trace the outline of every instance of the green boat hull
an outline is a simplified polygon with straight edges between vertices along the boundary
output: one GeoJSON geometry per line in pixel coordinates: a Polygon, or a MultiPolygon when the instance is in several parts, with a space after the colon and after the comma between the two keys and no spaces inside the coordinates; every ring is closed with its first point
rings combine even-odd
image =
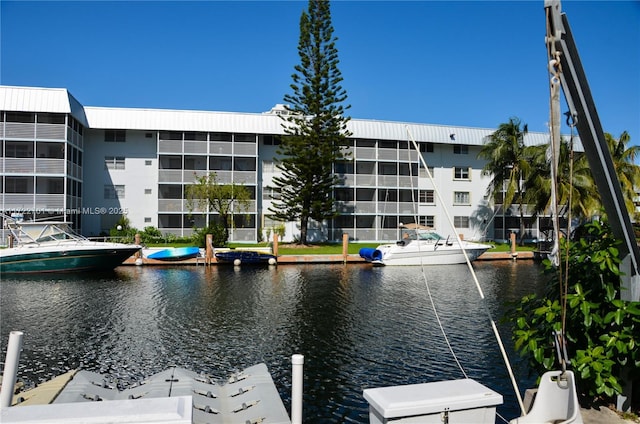
{"type": "Polygon", "coordinates": [[[111,270],[120,265],[137,251],[139,247],[113,248],[82,250],[75,250],[40,252],[33,252],[13,255],[6,257],[0,257],[0,274],[26,274],[60,272],[79,272],[111,270]]]}

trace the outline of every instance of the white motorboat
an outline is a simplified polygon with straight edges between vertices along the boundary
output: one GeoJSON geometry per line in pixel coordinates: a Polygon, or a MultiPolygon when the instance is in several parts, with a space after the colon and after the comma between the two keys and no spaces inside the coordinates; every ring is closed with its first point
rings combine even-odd
{"type": "Polygon", "coordinates": [[[454,237],[443,237],[430,228],[414,224],[401,225],[405,237],[395,243],[383,244],[374,249],[362,248],[359,255],[376,266],[409,265],[427,265],[460,264],[466,263],[465,253],[471,262],[493,246],[485,244],[461,240],[454,237]]]}
{"type": "Polygon", "coordinates": [[[4,226],[11,234],[11,246],[0,250],[0,275],[9,274],[27,274],[57,272],[68,272],[110,270],[122,264],[122,262],[140,250],[142,246],[120,243],[92,241],[74,232],[68,223],[54,220],[46,221],[24,221],[3,216],[4,226]]]}

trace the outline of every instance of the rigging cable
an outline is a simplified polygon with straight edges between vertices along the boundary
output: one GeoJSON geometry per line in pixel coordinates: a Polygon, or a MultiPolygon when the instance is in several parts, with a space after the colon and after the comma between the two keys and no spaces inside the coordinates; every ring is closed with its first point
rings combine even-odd
{"type": "MultiPolygon", "coordinates": [[[[571,129],[569,159],[569,193],[568,206],[567,233],[567,237],[570,237],[571,232],[572,210],[573,182],[574,149],[574,138],[575,120],[572,119],[570,124],[568,117],[567,122],[571,129]]],[[[564,281],[559,282],[563,288],[562,299],[562,334],[565,335],[566,325],[568,290],[569,274],[569,243],[566,243],[565,250],[565,258],[564,281]]],[[[566,346],[562,362],[563,370],[566,366],[566,346]]]]}
{"type": "MultiPolygon", "coordinates": [[[[561,147],[560,120],[560,88],[562,69],[560,58],[560,53],[555,47],[555,38],[549,26],[549,17],[547,16],[546,38],[548,62],[548,69],[551,75],[549,79],[550,99],[550,133],[551,137],[549,151],[551,194],[551,207],[553,212],[554,244],[549,258],[557,271],[559,283],[561,310],[561,334],[556,335],[559,365],[565,372],[567,363],[565,330],[566,326],[568,283],[568,256],[569,243],[565,243],[566,250],[565,257],[564,277],[560,265],[560,257],[559,246],[560,230],[558,207],[558,171],[561,147]]],[[[573,179],[573,132],[575,121],[571,127],[571,136],[569,180],[567,237],[570,237],[573,179]]],[[[550,11],[547,7],[546,12],[548,16],[550,11]]]]}
{"type": "MultiPolygon", "coordinates": [[[[422,278],[425,284],[429,301],[440,331],[442,334],[447,347],[463,376],[467,379],[469,378],[465,370],[457,356],[447,335],[441,320],[435,304],[434,298],[431,292],[421,252],[422,247],[420,243],[417,243],[419,255],[421,259],[420,269],[422,278]]],[[[413,199],[414,185],[411,163],[411,148],[410,141],[407,140],[409,150],[408,151],[410,171],[410,176],[412,197],[413,199]]],[[[417,202],[412,202],[413,208],[415,223],[420,225],[418,213],[417,202]]],[[[430,172],[425,163],[425,170],[435,190],[435,183],[430,172]]],[[[420,152],[416,145],[416,151],[418,158],[418,166],[420,161],[420,152]]]]}
{"type": "MultiPolygon", "coordinates": [[[[511,365],[499,332],[485,301],[485,296],[479,282],[463,244],[459,234],[455,230],[455,226],[447,209],[443,206],[443,210],[450,226],[454,231],[457,242],[463,253],[468,268],[471,274],[477,290],[481,298],[483,307],[490,321],[491,327],[499,347],[501,354],[509,375],[519,405],[524,416],[526,412],[524,405],[511,365]]],[[[425,169],[432,184],[439,203],[444,206],[445,204],[437,188],[423,156],[418,153],[418,158],[425,169]]],[[[406,126],[406,129],[415,151],[419,152],[418,146],[408,126],[406,126]]],[[[431,299],[430,290],[427,283],[427,291],[431,299]]],[[[444,330],[439,320],[438,321],[444,335],[444,330]]],[[[435,306],[433,300],[431,301],[435,312],[435,306]]],[[[445,334],[445,340],[449,343],[445,334]]],[[[450,346],[450,350],[453,352],[450,346]]]]}

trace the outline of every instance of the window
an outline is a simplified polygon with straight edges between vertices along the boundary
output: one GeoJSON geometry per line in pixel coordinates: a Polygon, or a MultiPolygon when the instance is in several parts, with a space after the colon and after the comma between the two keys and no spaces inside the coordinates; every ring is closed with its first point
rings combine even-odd
{"type": "Polygon", "coordinates": [[[225,156],[226,157],[218,156],[210,156],[209,159],[209,169],[219,171],[230,171],[232,168],[232,158],[225,156]]]}
{"type": "Polygon", "coordinates": [[[353,189],[349,188],[336,188],[334,194],[335,199],[336,201],[347,202],[352,202],[354,199],[354,193],[353,189]]]}
{"type": "Polygon", "coordinates": [[[170,131],[166,132],[160,132],[159,137],[162,140],[182,140],[182,132],[170,131]]]}
{"type": "Polygon", "coordinates": [[[397,202],[398,200],[398,191],[394,189],[380,189],[378,192],[378,201],[383,202],[397,202]]]}
{"type": "Polygon", "coordinates": [[[435,203],[434,190],[420,190],[419,195],[419,202],[422,203],[434,204],[435,203]]]}
{"type": "Polygon", "coordinates": [[[265,214],[263,217],[264,221],[263,225],[265,229],[269,229],[273,230],[273,229],[282,225],[282,221],[277,221],[273,215],[265,214]]]}
{"type": "Polygon", "coordinates": [[[105,185],[104,188],[104,198],[107,199],[121,199],[125,197],[125,186],[123,185],[105,185]]]}
{"type": "Polygon", "coordinates": [[[33,177],[11,177],[7,176],[5,179],[5,192],[8,193],[23,193],[21,194],[33,193],[34,185],[33,177]]]}
{"type": "Polygon", "coordinates": [[[393,141],[381,140],[379,143],[378,147],[381,149],[396,149],[397,145],[397,142],[393,141]]]}
{"type": "Polygon", "coordinates": [[[419,176],[422,178],[428,178],[430,174],[433,179],[434,175],[434,167],[432,166],[428,166],[429,175],[428,173],[427,175],[427,171],[424,167],[420,167],[419,170],[419,176]]]}
{"type": "Polygon", "coordinates": [[[233,221],[235,228],[256,228],[256,216],[252,214],[240,214],[233,216],[233,221]]]}
{"type": "Polygon", "coordinates": [[[178,214],[158,214],[158,229],[167,228],[181,228],[182,220],[182,216],[178,214]]]}
{"type": "Polygon", "coordinates": [[[339,161],[341,162],[336,162],[334,166],[334,173],[337,174],[343,175],[344,174],[353,174],[354,172],[354,166],[353,162],[349,161],[339,161]]]}
{"type": "Polygon", "coordinates": [[[35,114],[27,112],[6,112],[6,122],[25,123],[35,123],[35,114]]]}
{"type": "Polygon", "coordinates": [[[182,169],[182,156],[160,156],[159,161],[159,169],[182,169]]]}
{"type": "Polygon", "coordinates": [[[53,177],[36,177],[36,193],[41,194],[63,194],[65,185],[64,180],[62,177],[57,178],[53,177]]]}
{"type": "Polygon", "coordinates": [[[417,195],[417,191],[414,190],[400,189],[398,193],[398,198],[400,202],[410,203],[414,203],[417,195]]]}
{"type": "Polygon", "coordinates": [[[454,226],[457,228],[469,228],[469,217],[467,216],[454,216],[454,226]]]}
{"type": "Polygon", "coordinates": [[[466,145],[461,145],[457,144],[453,146],[453,153],[456,154],[468,154],[468,146],[466,145]]]}
{"type": "Polygon", "coordinates": [[[34,142],[10,141],[6,141],[6,145],[5,152],[6,157],[19,158],[34,158],[34,142]]]}
{"type": "Polygon", "coordinates": [[[82,184],[77,181],[71,179],[67,179],[67,195],[74,196],[78,196],[81,192],[81,185],[82,184]]]}
{"type": "Polygon", "coordinates": [[[70,116],[69,117],[67,121],[67,126],[72,130],[78,133],[78,134],[83,135],[83,126],[77,120],[70,116]]]}
{"type": "Polygon", "coordinates": [[[393,229],[398,228],[398,217],[396,216],[382,216],[382,228],[391,228],[393,229]]]}
{"type": "Polygon", "coordinates": [[[454,179],[459,179],[470,180],[470,168],[468,167],[455,167],[454,170],[454,179]]]}
{"type": "Polygon", "coordinates": [[[371,202],[375,201],[376,191],[375,189],[369,188],[357,188],[356,191],[356,201],[364,201],[371,202]]]}
{"type": "Polygon", "coordinates": [[[45,113],[39,113],[37,116],[37,123],[59,124],[65,124],[65,115],[63,114],[45,113]]]}
{"type": "Polygon", "coordinates": [[[356,174],[375,174],[375,162],[357,161],[356,162],[356,174]]]}
{"type": "Polygon", "coordinates": [[[399,168],[399,175],[408,176],[417,176],[418,174],[418,164],[416,163],[408,163],[402,162],[398,164],[399,168]]]}
{"type": "Polygon", "coordinates": [[[121,170],[125,169],[125,157],[105,156],[105,169],[117,169],[121,170]]]}
{"type": "Polygon", "coordinates": [[[229,133],[210,133],[210,141],[231,141],[231,134],[229,133]]]}
{"type": "Polygon", "coordinates": [[[250,196],[250,200],[256,200],[256,197],[257,187],[252,185],[245,185],[245,188],[248,192],[250,196]]]}
{"type": "Polygon", "coordinates": [[[126,131],[124,130],[105,130],[105,142],[125,142],[126,140],[126,131]]]}
{"type": "Polygon", "coordinates": [[[234,141],[237,142],[245,142],[254,143],[256,142],[256,138],[255,134],[235,134],[234,137],[234,141]]]}
{"type": "Polygon", "coordinates": [[[36,144],[36,154],[38,158],[60,159],[64,159],[65,146],[64,143],[38,142],[36,144]]]}
{"type": "Polygon", "coordinates": [[[158,199],[183,199],[182,188],[184,186],[175,184],[171,185],[168,185],[162,184],[164,185],[159,185],[158,190],[158,199]]]}
{"type": "Polygon", "coordinates": [[[239,171],[256,171],[256,158],[236,157],[234,159],[234,170],[239,171]]]}
{"type": "Polygon", "coordinates": [[[379,162],[378,165],[378,171],[379,175],[394,175],[394,176],[398,174],[398,163],[394,162],[379,162]]]}
{"type": "Polygon", "coordinates": [[[205,156],[184,156],[184,170],[207,170],[207,160],[205,156]]]}
{"type": "Polygon", "coordinates": [[[356,140],[356,147],[373,148],[377,147],[376,146],[376,142],[375,140],[367,139],[358,139],[360,140],[356,140]]]}
{"type": "Polygon", "coordinates": [[[470,193],[468,192],[460,192],[456,191],[455,193],[454,191],[454,205],[469,205],[470,203],[470,193]]]}
{"type": "Polygon", "coordinates": [[[375,228],[375,215],[357,215],[355,219],[356,228],[375,228]]]}
{"type": "Polygon", "coordinates": [[[262,135],[261,137],[264,145],[278,145],[282,142],[281,141],[279,136],[271,135],[262,135]]]}
{"type": "Polygon", "coordinates": [[[434,149],[433,143],[428,142],[426,143],[419,143],[419,148],[420,152],[426,152],[431,153],[435,150],[434,149]]]}
{"type": "Polygon", "coordinates": [[[355,226],[355,219],[353,215],[340,215],[334,219],[334,228],[340,229],[341,228],[354,228],[355,226]]]}
{"type": "Polygon", "coordinates": [[[277,171],[277,168],[273,160],[263,160],[262,163],[262,172],[268,172],[272,173],[277,171]]]}
{"type": "Polygon", "coordinates": [[[427,215],[429,216],[419,216],[418,218],[420,226],[421,225],[428,227],[435,228],[435,216],[431,215],[427,215]]]}
{"type": "Polygon", "coordinates": [[[194,141],[207,141],[207,133],[205,132],[185,132],[184,134],[184,138],[185,140],[194,141]]]}
{"type": "Polygon", "coordinates": [[[280,200],[281,198],[281,194],[271,187],[266,187],[264,188],[263,189],[263,194],[262,196],[263,200],[280,200]]]}
{"type": "Polygon", "coordinates": [[[144,220],[145,223],[151,223],[152,221],[151,217],[145,217],[144,220]]]}

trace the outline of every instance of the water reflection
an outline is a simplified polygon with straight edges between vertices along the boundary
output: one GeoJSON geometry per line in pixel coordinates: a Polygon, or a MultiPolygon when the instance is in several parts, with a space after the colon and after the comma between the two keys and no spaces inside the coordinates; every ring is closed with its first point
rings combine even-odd
{"type": "MultiPolygon", "coordinates": [[[[10,329],[26,332],[19,376],[28,382],[40,382],[70,369],[80,367],[113,375],[122,387],[174,365],[205,372],[220,378],[260,362],[266,362],[287,407],[290,393],[290,356],[295,353],[305,354],[304,422],[368,423],[368,406],[362,396],[363,388],[463,378],[448,350],[430,305],[429,290],[451,344],[469,376],[505,395],[505,406],[498,410],[508,418],[519,414],[487,317],[487,310],[496,320],[502,312],[502,303],[539,289],[541,268],[534,263],[518,262],[474,263],[487,303],[481,302],[466,266],[419,267],[378,268],[356,265],[306,265],[263,268],[203,267],[122,267],[109,274],[1,280],[1,312],[3,353],[10,329]]],[[[516,374],[525,380],[522,390],[531,384],[525,364],[512,354],[516,374]]],[[[509,345],[509,332],[502,332],[509,345]]]]}

